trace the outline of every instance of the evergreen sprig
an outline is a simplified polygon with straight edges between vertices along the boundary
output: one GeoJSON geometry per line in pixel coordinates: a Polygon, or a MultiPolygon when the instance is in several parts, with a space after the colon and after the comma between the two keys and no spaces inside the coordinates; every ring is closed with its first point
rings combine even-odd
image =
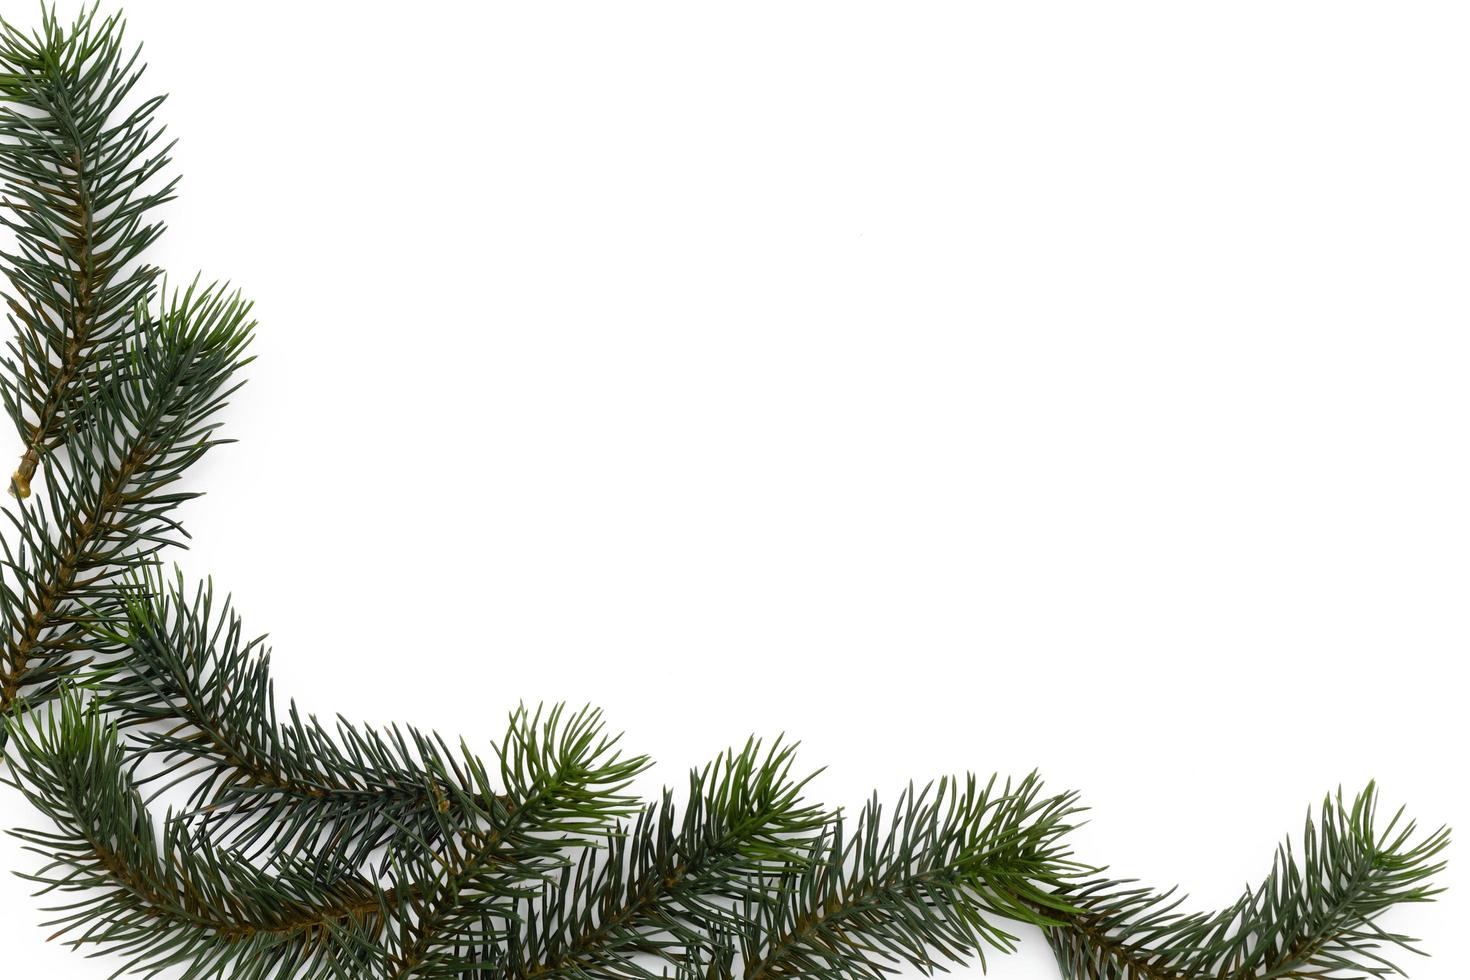
{"type": "Polygon", "coordinates": [[[1067,925],[1047,932],[1067,980],[1186,980],[1199,977],[1239,980],[1286,977],[1384,977],[1401,971],[1386,958],[1393,949],[1415,950],[1415,940],[1379,927],[1377,919],[1393,906],[1429,901],[1441,890],[1428,883],[1444,866],[1441,856],[1450,838],[1443,828],[1416,839],[1416,825],[1399,812],[1380,830],[1375,820],[1378,793],[1373,785],[1349,802],[1340,793],[1323,801],[1317,822],[1308,814],[1298,857],[1289,841],[1280,848],[1270,873],[1260,886],[1246,891],[1235,904],[1214,914],[1183,914],[1173,894],[1137,888],[1129,883],[1095,879],[1066,896],[1081,911],[1069,916],[1067,925]]]}
{"type": "Polygon", "coordinates": [[[1267,881],[1218,914],[1183,914],[1174,896],[1110,879],[1072,859],[1066,838],[1079,812],[1075,795],[1046,793],[1039,779],[945,779],[849,817],[807,799],[812,777],[795,768],[794,746],[751,740],[690,774],[685,789],[644,802],[630,791],[650,760],[624,752],[595,709],[519,709],[485,754],[411,727],[321,723],[289,703],[278,709],[265,642],[248,634],[229,603],[158,570],[159,551],[185,538],[176,509],[195,494],[178,481],[220,438],[218,414],[239,382],[253,328],[248,304],[224,287],[195,285],[169,293],[142,255],[162,230],[155,208],[174,194],[155,98],[134,95],[142,71],[118,17],[100,17],[95,7],[67,25],[48,9],[33,33],[0,23],[0,178],[14,250],[3,253],[15,339],[4,362],[4,402],[24,445],[0,565],[0,748],[8,737],[8,778],[50,827],[16,833],[47,862],[30,878],[66,899],[52,924],[73,945],[122,955],[122,972],[176,969],[190,979],[622,978],[876,980],[907,964],[927,972],[1013,948],[1021,926],[1042,928],[1068,980],[1231,980],[1386,977],[1391,953],[1417,947],[1378,922],[1390,907],[1432,900],[1448,832],[1420,836],[1401,816],[1378,829],[1374,788],[1352,802],[1330,798],[1296,850],[1283,846],[1267,881]],[[156,820],[148,807],[179,785],[188,802],[156,820]],[[26,501],[43,458],[45,491],[26,501]]]}
{"type": "Polygon", "coordinates": [[[625,757],[617,748],[619,737],[607,735],[599,711],[584,709],[568,716],[560,705],[548,711],[518,712],[510,737],[497,750],[500,793],[494,792],[483,767],[475,772],[476,793],[453,790],[446,804],[432,812],[437,824],[434,835],[394,849],[392,875],[399,900],[394,917],[399,926],[389,949],[389,977],[456,977],[476,964],[485,944],[505,942],[518,905],[567,860],[566,850],[598,840],[636,809],[639,801],[624,790],[649,765],[646,756],[625,757]]]}
{"type": "Polygon", "coordinates": [[[645,807],[630,826],[608,836],[601,851],[589,847],[534,899],[527,899],[518,916],[524,927],[512,932],[504,948],[484,949],[481,960],[496,967],[489,974],[509,980],[610,975],[656,976],[630,963],[638,954],[672,967],[708,951],[711,937],[737,928],[741,903],[774,901],[795,868],[802,866],[813,843],[822,834],[831,815],[802,795],[812,776],[794,776],[794,746],[777,743],[767,750],[754,738],[739,751],[731,750],[688,778],[687,804],[681,813],[673,794],[666,790],[659,804],[645,807]]]}
{"type": "Polygon", "coordinates": [[[185,470],[219,442],[215,417],[237,385],[234,379],[252,335],[248,304],[219,288],[192,286],[169,296],[155,317],[139,311],[138,327],[113,360],[112,372],[72,394],[66,466],[55,468],[40,506],[21,502],[16,513],[8,513],[18,544],[6,543],[0,569],[6,574],[0,592],[0,623],[5,647],[0,652],[0,711],[8,710],[20,696],[43,697],[74,665],[72,654],[95,654],[95,634],[89,627],[97,607],[115,599],[122,575],[141,570],[152,555],[184,533],[172,513],[196,492],[173,489],[185,470]]]}
{"type": "Polygon", "coordinates": [[[1053,921],[1046,910],[1067,905],[1055,896],[1077,869],[1062,842],[1077,812],[1074,795],[1046,796],[1034,774],[1017,785],[946,779],[924,789],[907,788],[889,820],[876,797],[863,809],[849,838],[845,819],[837,817],[797,873],[786,879],[773,900],[746,902],[733,938],[746,980],[805,977],[814,980],[880,980],[902,962],[924,969],[977,956],[983,966],[986,947],[1010,952],[1017,939],[1000,922],[1043,924],[1053,921]]]}
{"type": "Polygon", "coordinates": [[[179,819],[202,821],[211,835],[231,838],[241,847],[256,854],[310,851],[322,868],[359,866],[397,834],[432,835],[437,825],[436,811],[462,796],[476,797],[475,783],[487,783],[478,760],[464,747],[452,750],[442,739],[410,727],[364,728],[339,718],[332,728],[300,713],[293,701],[279,717],[264,637],[249,638],[228,601],[217,607],[212,588],[205,584],[188,596],[181,577],[169,582],[151,570],[127,592],[118,621],[98,627],[99,642],[127,652],[97,685],[107,707],[133,736],[141,757],[159,757],[169,775],[159,792],[179,782],[193,782],[189,808],[179,819]]]}
{"type": "Polygon", "coordinates": [[[48,863],[29,877],[49,892],[78,896],[52,908],[54,937],[125,957],[121,972],[153,972],[178,965],[186,978],[231,977],[288,980],[368,975],[383,927],[381,890],[368,880],[340,878],[323,883],[307,869],[283,864],[264,874],[236,852],[200,841],[182,822],[169,820],[158,828],[129,775],[129,764],[112,723],[68,691],[43,721],[15,727],[8,783],[21,791],[39,813],[55,826],[51,831],[14,831],[29,849],[43,855],[48,863]]]}
{"type": "Polygon", "coordinates": [[[0,25],[0,161],[6,210],[0,222],[15,235],[15,251],[4,253],[10,316],[16,331],[3,398],[25,446],[11,491],[24,498],[41,459],[69,437],[68,413],[80,405],[78,397],[115,370],[113,363],[136,328],[133,309],[151,299],[157,270],[135,262],[164,230],[153,211],[173,196],[175,180],[153,186],[168,164],[171,144],[162,144],[162,129],[153,119],[164,97],[149,98],[130,108],[124,108],[142,73],[138,50],[125,48],[120,17],[98,18],[95,6],[69,26],[43,7],[41,29],[32,35],[8,24],[0,25]]]}

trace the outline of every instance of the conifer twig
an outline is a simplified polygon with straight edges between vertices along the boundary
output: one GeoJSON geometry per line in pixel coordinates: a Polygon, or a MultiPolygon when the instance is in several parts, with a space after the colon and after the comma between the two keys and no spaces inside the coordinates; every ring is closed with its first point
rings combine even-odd
{"type": "Polygon", "coordinates": [[[10,709],[24,691],[41,698],[71,668],[70,655],[91,648],[91,608],[109,601],[122,574],[140,568],[155,551],[180,539],[183,531],[171,513],[196,493],[171,490],[184,471],[220,441],[214,417],[237,386],[232,377],[242,364],[252,331],[248,305],[221,289],[192,287],[175,295],[146,332],[130,338],[111,375],[101,380],[69,416],[74,424],[87,421],[70,436],[67,464],[48,481],[44,507],[20,503],[18,515],[7,513],[20,541],[16,548],[7,543],[0,564],[0,713],[10,709]]]}
{"type": "Polygon", "coordinates": [[[0,565],[7,572],[0,599],[0,711],[8,711],[24,691],[40,697],[69,669],[72,652],[91,648],[90,607],[111,598],[123,573],[142,567],[150,554],[178,540],[182,532],[171,511],[197,494],[169,490],[187,468],[220,442],[214,417],[237,385],[233,381],[251,336],[250,306],[216,288],[191,288],[177,294],[147,334],[130,338],[114,374],[100,382],[85,404],[86,426],[72,435],[67,464],[49,481],[43,507],[21,503],[18,514],[6,513],[18,533],[19,547],[6,546],[0,565]]]}
{"type": "MultiPolygon", "coordinates": [[[[1010,952],[1017,940],[999,920],[1043,925],[1055,922],[1048,910],[1068,905],[1054,896],[1082,866],[1073,864],[1061,842],[1077,812],[1074,795],[1042,796],[1040,782],[1033,774],[1016,785],[942,779],[936,786],[905,791],[887,824],[876,799],[863,810],[849,839],[845,821],[838,819],[799,874],[783,885],[774,901],[747,902],[741,925],[730,938],[745,980],[806,977],[810,980],[881,980],[903,963],[927,970],[976,956],[983,966],[986,947],[1010,952]]],[[[731,958],[729,953],[716,951],[712,964],[731,958]]]]}
{"type": "Polygon", "coordinates": [[[116,16],[99,19],[95,5],[68,27],[43,6],[41,30],[29,35],[0,21],[0,168],[7,213],[0,214],[0,224],[15,234],[17,251],[3,255],[11,293],[7,301],[17,332],[3,398],[26,447],[9,489],[25,498],[42,458],[66,440],[77,424],[66,416],[112,367],[134,329],[133,310],[151,299],[157,271],[134,262],[164,230],[151,212],[172,198],[176,180],[149,187],[168,165],[170,149],[152,118],[164,98],[150,98],[128,111],[124,107],[141,75],[137,52],[124,49],[122,20],[116,16]]]}
{"type": "Polygon", "coordinates": [[[620,737],[606,734],[599,711],[586,708],[568,715],[560,705],[545,712],[519,712],[507,741],[497,748],[502,795],[493,794],[482,775],[478,798],[492,801],[489,810],[474,826],[465,826],[463,815],[476,812],[476,797],[455,791],[442,811],[435,838],[395,848],[394,882],[403,900],[393,912],[400,925],[389,952],[389,976],[396,980],[412,977],[454,977],[476,965],[477,952],[489,942],[504,942],[518,903],[533,896],[548,874],[566,864],[565,850],[592,843],[637,809],[637,798],[624,794],[630,782],[649,765],[645,756],[624,757],[617,748],[620,737]],[[412,881],[412,892],[401,885],[412,881]]]}
{"type": "Polygon", "coordinates": [[[190,808],[179,819],[200,821],[205,832],[253,852],[307,854],[323,869],[360,866],[372,852],[399,833],[433,834],[440,810],[456,795],[467,795],[480,810],[488,806],[472,786],[478,761],[466,750],[454,751],[438,736],[395,725],[381,731],[338,720],[333,732],[289,703],[283,718],[278,715],[264,638],[246,638],[241,620],[226,600],[217,610],[212,586],[201,586],[188,598],[181,578],[169,582],[151,571],[129,588],[118,621],[98,624],[99,641],[126,653],[97,683],[109,711],[130,731],[144,756],[157,756],[167,764],[168,784],[193,781],[190,808]]]}
{"type": "Polygon", "coordinates": [[[1298,857],[1289,841],[1280,847],[1268,878],[1229,907],[1214,914],[1181,914],[1174,892],[1160,893],[1125,882],[1096,879],[1064,894],[1079,909],[1056,916],[1066,924],[1046,931],[1067,980],[1188,980],[1205,977],[1221,980],[1263,980],[1267,978],[1362,977],[1383,978],[1400,971],[1386,958],[1393,948],[1417,952],[1414,939],[1381,929],[1376,920],[1392,906],[1431,901],[1440,890],[1427,882],[1445,867],[1441,856],[1449,840],[1444,827],[1416,840],[1417,828],[1398,811],[1381,830],[1376,823],[1378,792],[1372,784],[1350,802],[1339,793],[1323,801],[1317,822],[1308,814],[1298,857]]]}
{"type": "Polygon", "coordinates": [[[184,966],[186,978],[240,976],[230,970],[246,964],[249,976],[282,980],[374,975],[385,897],[370,881],[346,877],[323,883],[305,869],[279,866],[267,877],[230,851],[202,843],[177,822],[167,822],[161,835],[127,774],[127,763],[113,727],[74,693],[62,693],[48,718],[23,725],[6,722],[14,737],[6,782],[20,790],[40,814],[55,824],[52,831],[14,831],[29,849],[46,857],[47,865],[28,877],[48,892],[78,893],[82,897],[55,907],[54,935],[127,957],[123,970],[155,971],[168,966],[184,966]]]}
{"type": "Polygon", "coordinates": [[[557,882],[545,886],[540,897],[526,903],[519,916],[526,926],[512,932],[504,949],[490,948],[482,955],[485,964],[500,964],[491,974],[504,980],[592,976],[624,969],[631,956],[650,953],[675,966],[707,947],[711,934],[735,927],[739,902],[773,894],[804,859],[829,818],[823,808],[804,801],[802,794],[811,777],[793,777],[794,747],[778,742],[766,751],[753,739],[738,752],[731,751],[703,769],[690,773],[686,807],[681,813],[667,790],[659,806],[646,806],[632,826],[608,837],[602,849],[585,849],[575,867],[564,867],[557,882]]]}

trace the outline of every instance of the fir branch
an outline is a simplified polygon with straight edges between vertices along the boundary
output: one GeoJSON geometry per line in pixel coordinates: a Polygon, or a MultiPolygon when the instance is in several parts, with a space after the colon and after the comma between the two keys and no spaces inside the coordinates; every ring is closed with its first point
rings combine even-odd
{"type": "Polygon", "coordinates": [[[127,958],[117,973],[183,967],[186,978],[235,977],[286,980],[375,976],[382,970],[377,941],[383,929],[381,910],[388,899],[371,881],[342,878],[323,885],[306,869],[282,866],[266,876],[231,851],[209,847],[172,820],[159,832],[127,773],[127,761],[113,726],[105,724],[100,712],[84,707],[76,693],[63,693],[47,719],[27,725],[5,720],[14,737],[8,781],[56,826],[54,830],[12,832],[49,863],[28,877],[48,892],[81,893],[81,898],[49,909],[58,916],[48,924],[75,946],[92,946],[127,958]]]}
{"type": "Polygon", "coordinates": [[[653,975],[632,964],[634,954],[654,954],[674,965],[701,952],[714,932],[734,928],[731,903],[769,897],[790,868],[798,867],[827,821],[826,810],[803,800],[802,793],[811,777],[795,778],[792,773],[794,747],[777,743],[763,753],[760,742],[751,739],[740,752],[730,751],[705,768],[690,773],[687,807],[681,816],[667,790],[660,805],[645,807],[632,827],[609,836],[603,849],[585,849],[576,867],[563,868],[560,880],[522,910],[525,929],[513,933],[504,949],[486,949],[484,962],[504,964],[489,974],[508,980],[537,978],[653,975]]]}
{"type": "Polygon", "coordinates": [[[399,903],[390,911],[397,928],[389,947],[392,979],[454,977],[478,965],[479,956],[489,943],[505,942],[520,903],[535,896],[550,874],[566,864],[568,849],[589,846],[637,809],[637,798],[624,794],[628,784],[649,765],[646,757],[623,757],[616,747],[621,738],[605,734],[600,712],[585,708],[569,716],[560,705],[547,712],[517,712],[504,742],[496,748],[502,789],[497,793],[489,785],[483,770],[473,771],[474,795],[453,787],[434,839],[419,839],[417,847],[398,846],[394,853],[394,877],[399,903]],[[475,825],[466,826],[463,816],[480,808],[480,799],[490,802],[475,825]]]}
{"type": "Polygon", "coordinates": [[[172,296],[159,316],[128,342],[109,377],[85,400],[84,412],[70,415],[86,422],[71,435],[67,464],[48,483],[44,509],[21,502],[19,514],[6,513],[19,534],[19,546],[6,548],[0,567],[0,627],[4,630],[0,659],[0,712],[8,711],[23,692],[39,698],[71,668],[71,654],[91,648],[90,607],[114,598],[120,575],[141,568],[150,556],[184,534],[171,512],[197,494],[169,489],[189,466],[220,441],[214,416],[238,385],[232,381],[252,335],[248,304],[218,288],[193,286],[172,296]]]}
{"type": "Polygon", "coordinates": [[[1067,980],[1190,980],[1204,976],[1221,980],[1275,980],[1279,978],[1381,978],[1400,972],[1386,957],[1393,948],[1417,952],[1414,939],[1382,929],[1376,920],[1395,905],[1432,901],[1440,890],[1427,882],[1445,867],[1439,857],[1449,842],[1448,830],[1441,829],[1416,840],[1416,825],[1399,811],[1382,830],[1376,829],[1377,791],[1372,784],[1349,804],[1340,793],[1323,801],[1318,823],[1308,813],[1299,859],[1288,840],[1278,851],[1272,870],[1260,887],[1249,890],[1232,906],[1215,914],[1181,914],[1173,894],[1132,887],[1128,883],[1097,880],[1063,894],[1083,911],[1056,915],[1068,924],[1046,932],[1067,980]]]}
{"type": "Polygon", "coordinates": [[[134,735],[144,754],[160,756],[168,765],[170,784],[199,777],[184,819],[200,818],[203,830],[249,851],[304,854],[328,875],[333,867],[357,867],[398,832],[431,837],[452,796],[471,797],[479,814],[487,805],[472,788],[478,761],[466,751],[454,752],[438,737],[410,728],[366,729],[339,719],[333,732],[289,703],[283,720],[278,715],[264,638],[247,639],[240,619],[227,601],[217,610],[212,586],[201,586],[188,598],[181,577],[169,584],[150,573],[129,591],[120,624],[99,626],[100,641],[127,652],[97,685],[106,705],[134,735]]]}
{"type": "MultiPolygon", "coordinates": [[[[631,804],[619,791],[645,761],[619,758],[594,711],[515,714],[506,743],[497,750],[508,793],[480,795],[496,802],[482,823],[443,825],[437,841],[420,840],[417,853],[399,848],[395,888],[355,875],[321,876],[313,865],[282,856],[264,873],[234,849],[218,847],[175,818],[164,824],[161,846],[116,730],[96,703],[85,708],[76,693],[63,691],[46,720],[29,725],[5,721],[14,738],[10,782],[57,828],[55,832],[14,832],[50,862],[32,878],[49,890],[88,892],[81,902],[58,907],[60,934],[130,958],[120,972],[182,966],[187,978],[248,976],[278,980],[444,976],[457,944],[503,933],[502,918],[559,862],[564,847],[585,843],[631,804]]],[[[460,812],[477,804],[468,795],[458,801],[460,812]]],[[[477,784],[489,777],[483,766],[476,774],[477,784]]]]}
{"type": "MultiPolygon", "coordinates": [[[[986,947],[1012,951],[1017,940],[994,920],[1000,918],[1039,925],[1054,922],[1048,910],[1066,904],[1052,896],[1077,870],[1060,843],[1077,811],[1073,795],[1043,797],[1035,775],[997,791],[994,777],[982,788],[972,776],[962,784],[948,778],[922,791],[905,791],[885,831],[882,810],[875,799],[863,810],[850,841],[840,817],[804,867],[779,889],[775,900],[745,903],[745,923],[734,934],[745,980],[800,977],[812,980],[881,980],[904,962],[926,970],[977,955],[983,967],[986,947]]],[[[716,947],[715,961],[726,956],[716,947]]]]}
{"type": "Polygon", "coordinates": [[[26,446],[10,488],[19,497],[27,496],[40,459],[63,442],[77,426],[66,414],[79,406],[79,399],[112,370],[136,324],[131,319],[134,309],[150,300],[157,271],[135,262],[164,229],[151,212],[172,197],[175,181],[149,189],[168,164],[171,145],[161,145],[162,131],[152,119],[164,98],[149,98],[125,114],[122,109],[142,75],[137,52],[123,48],[123,22],[116,16],[98,20],[95,6],[66,28],[53,10],[43,10],[41,30],[29,35],[0,20],[0,178],[8,211],[0,223],[15,234],[17,251],[3,255],[11,293],[7,300],[17,336],[6,364],[10,378],[3,391],[6,406],[26,446]]]}

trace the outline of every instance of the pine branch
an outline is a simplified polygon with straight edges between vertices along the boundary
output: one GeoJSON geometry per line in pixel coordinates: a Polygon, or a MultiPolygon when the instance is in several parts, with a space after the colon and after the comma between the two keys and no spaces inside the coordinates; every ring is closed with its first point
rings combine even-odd
{"type": "Polygon", "coordinates": [[[69,418],[86,421],[70,437],[68,462],[48,483],[44,509],[21,502],[19,514],[7,514],[18,533],[19,546],[5,545],[0,586],[0,623],[4,629],[0,661],[0,712],[8,711],[20,696],[43,697],[71,666],[72,655],[91,648],[89,607],[114,598],[120,575],[140,569],[155,552],[184,535],[172,512],[196,493],[169,490],[184,471],[220,441],[213,418],[237,386],[233,380],[251,336],[248,305],[215,287],[191,287],[170,299],[160,316],[129,341],[110,375],[69,418]]]}
{"type": "MultiPolygon", "coordinates": [[[[475,825],[444,824],[436,842],[419,840],[419,850],[398,849],[394,888],[351,874],[324,879],[313,865],[284,857],[262,872],[235,849],[218,847],[175,818],[165,822],[161,846],[114,726],[97,706],[84,707],[76,693],[62,692],[46,720],[27,725],[12,719],[4,723],[14,737],[10,780],[57,830],[14,832],[51,862],[32,878],[49,890],[82,891],[89,897],[57,908],[58,935],[130,958],[122,971],[186,967],[185,977],[243,976],[297,980],[455,975],[450,965],[458,946],[504,933],[503,918],[562,862],[565,847],[585,845],[631,805],[619,792],[645,761],[619,758],[595,711],[516,714],[506,743],[497,750],[506,793],[480,795],[496,803],[475,825]]],[[[475,807],[475,796],[455,800],[459,812],[475,807]]]]}
{"type": "Polygon", "coordinates": [[[180,823],[169,821],[160,833],[127,773],[127,761],[113,728],[72,693],[64,693],[46,720],[27,725],[5,720],[13,735],[8,783],[18,788],[55,829],[12,832],[48,862],[37,874],[23,876],[40,883],[43,892],[79,893],[80,897],[49,909],[58,916],[47,924],[76,947],[92,946],[127,958],[119,973],[183,966],[185,978],[244,977],[308,980],[379,976],[382,963],[377,943],[383,931],[382,907],[392,900],[369,881],[343,878],[323,885],[306,869],[279,866],[267,877],[233,852],[204,845],[180,823]]]}
{"type": "Polygon", "coordinates": [[[1191,980],[1198,977],[1238,980],[1265,978],[1383,978],[1399,971],[1386,957],[1393,948],[1417,952],[1414,939],[1379,928],[1377,918],[1396,905],[1431,901],[1440,890],[1427,882],[1445,867],[1439,857],[1448,843],[1448,830],[1441,829],[1416,841],[1416,825],[1398,812],[1381,831],[1375,828],[1376,791],[1372,784],[1349,805],[1340,794],[1323,802],[1319,823],[1308,815],[1299,860],[1289,842],[1280,848],[1270,874],[1260,887],[1247,891],[1235,905],[1215,914],[1181,914],[1176,898],[1119,882],[1095,881],[1063,894],[1083,912],[1057,915],[1068,925],[1046,931],[1067,980],[1191,980]]]}
{"type": "Polygon", "coordinates": [[[453,789],[434,839],[420,839],[418,848],[395,847],[394,876],[400,903],[390,911],[397,928],[390,945],[393,979],[455,977],[475,967],[486,945],[507,941],[514,914],[523,901],[534,898],[551,874],[567,864],[567,850],[592,845],[637,808],[638,799],[623,794],[632,779],[648,767],[646,757],[624,758],[617,749],[618,737],[605,735],[600,712],[585,709],[569,716],[560,706],[548,712],[517,713],[506,741],[496,748],[502,789],[498,795],[478,773],[474,796],[453,789]],[[478,798],[491,803],[475,826],[466,826],[462,815],[476,811],[478,798]]]}
{"type": "Polygon", "coordinates": [[[745,980],[798,977],[814,980],[881,980],[903,962],[927,970],[977,955],[983,967],[986,947],[1009,952],[1017,941],[994,920],[1001,918],[1035,924],[1055,922],[1047,910],[1061,903],[1050,894],[1077,872],[1060,843],[1076,810],[1072,794],[1043,798],[1039,781],[1032,775],[1013,788],[1008,782],[998,793],[994,778],[982,788],[972,776],[963,784],[947,779],[918,793],[909,787],[885,831],[881,806],[874,800],[863,810],[850,841],[840,817],[802,870],[779,889],[776,901],[746,903],[744,925],[734,934],[745,980]]]}
{"type": "Polygon", "coordinates": [[[151,212],[172,197],[175,180],[148,190],[167,165],[171,145],[161,145],[162,131],[152,119],[163,97],[149,98],[125,114],[122,109],[142,75],[137,52],[123,48],[123,22],[116,16],[98,20],[95,6],[66,28],[44,7],[41,30],[31,36],[0,20],[0,172],[7,211],[0,222],[16,235],[16,251],[3,255],[12,295],[6,297],[17,336],[11,347],[4,401],[26,447],[10,489],[19,497],[27,496],[39,461],[79,426],[66,415],[112,370],[134,328],[132,312],[150,300],[157,271],[134,263],[164,229],[151,212]]]}
{"type": "Polygon", "coordinates": [[[602,849],[585,849],[576,867],[563,868],[560,880],[522,910],[525,928],[512,934],[504,950],[492,947],[483,954],[485,964],[504,964],[488,974],[508,980],[536,978],[653,976],[632,962],[634,954],[653,954],[674,965],[703,951],[712,933],[735,927],[731,903],[769,897],[782,882],[787,869],[800,865],[826,821],[825,809],[803,802],[802,793],[809,779],[792,776],[794,747],[776,744],[762,754],[760,742],[752,740],[739,752],[730,751],[711,765],[690,774],[687,806],[681,816],[667,791],[660,805],[645,807],[632,827],[609,836],[602,849]]]}
{"type": "Polygon", "coordinates": [[[452,797],[469,796],[479,814],[488,806],[473,787],[480,763],[466,751],[454,752],[438,737],[410,728],[364,729],[340,719],[332,732],[314,718],[303,718],[292,701],[279,719],[264,638],[247,639],[241,621],[227,601],[216,611],[212,587],[201,586],[190,600],[180,579],[167,584],[151,573],[130,592],[120,624],[99,626],[100,640],[127,653],[98,684],[107,706],[134,735],[144,754],[163,758],[172,784],[198,778],[185,819],[198,819],[212,838],[227,838],[247,852],[306,855],[326,874],[339,867],[357,867],[397,833],[432,837],[452,797]]]}

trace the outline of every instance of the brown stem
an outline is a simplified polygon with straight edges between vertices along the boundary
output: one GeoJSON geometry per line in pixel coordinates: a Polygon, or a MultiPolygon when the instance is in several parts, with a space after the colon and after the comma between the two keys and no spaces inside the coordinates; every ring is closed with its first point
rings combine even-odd
{"type": "Polygon", "coordinates": [[[105,483],[96,511],[75,524],[63,547],[53,575],[36,591],[36,602],[27,613],[20,629],[20,634],[9,652],[8,663],[0,663],[0,715],[11,710],[25,682],[25,674],[43,632],[54,623],[57,610],[75,584],[85,552],[98,532],[108,526],[124,502],[124,490],[132,476],[150,455],[152,447],[139,443],[126,455],[105,483]]]}
{"type": "MultiPolygon", "coordinates": [[[[122,856],[102,842],[88,838],[94,856],[116,882],[148,906],[147,914],[153,917],[181,919],[191,925],[207,929],[226,943],[237,943],[263,934],[284,938],[300,937],[307,941],[330,936],[332,927],[350,921],[361,921],[380,909],[378,896],[372,895],[361,899],[314,907],[302,907],[293,915],[272,923],[226,923],[208,912],[206,903],[184,883],[184,894],[168,893],[135,871],[122,856]]],[[[395,900],[392,891],[385,893],[390,904],[395,900]]]]}
{"type": "Polygon", "coordinates": [[[93,217],[80,148],[72,148],[71,167],[74,174],[74,200],[71,210],[77,231],[77,259],[71,272],[75,305],[71,314],[71,336],[61,356],[61,362],[31,432],[19,466],[12,477],[10,493],[21,500],[31,494],[31,481],[56,427],[62,401],[73,383],[82,361],[82,355],[91,330],[96,298],[95,265],[92,228],[93,217]]]}

